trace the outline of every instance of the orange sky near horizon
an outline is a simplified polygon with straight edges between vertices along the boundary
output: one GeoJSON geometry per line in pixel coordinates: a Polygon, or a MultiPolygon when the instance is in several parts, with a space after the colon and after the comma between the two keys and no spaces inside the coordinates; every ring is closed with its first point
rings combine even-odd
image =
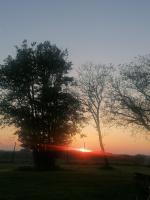
{"type": "MultiPolygon", "coordinates": [[[[103,130],[104,134],[103,141],[106,151],[111,153],[120,154],[133,154],[131,155],[138,154],[143,154],[150,155],[150,137],[148,138],[141,134],[140,133],[138,134],[133,135],[133,133],[127,129],[128,130],[112,127],[114,128],[105,129],[103,130]]],[[[87,138],[86,136],[84,139],[79,136],[76,136],[72,144],[75,147],[79,147],[77,146],[83,147],[85,141],[85,146],[87,149],[98,150],[100,149],[99,144],[98,135],[95,129],[91,126],[88,126],[83,129],[83,133],[87,134],[87,138]]]]}
{"type": "MultiPolygon", "coordinates": [[[[143,154],[150,155],[150,138],[146,139],[142,134],[140,134],[133,136],[131,132],[129,132],[128,128],[127,130],[118,128],[119,129],[113,128],[109,128],[101,130],[105,133],[104,134],[103,141],[107,152],[118,154],[143,154]]],[[[85,144],[85,148],[90,149],[96,151],[100,149],[99,146],[98,136],[96,131],[91,125],[85,127],[82,131],[87,136],[84,138],[82,138],[78,135],[74,137],[72,144],[71,143],[69,147],[80,148],[84,147],[84,142],[85,144]]],[[[17,136],[13,135],[14,129],[14,127],[9,127],[1,129],[0,130],[0,149],[11,150],[13,149],[14,145],[14,144],[17,140],[17,136]]],[[[19,142],[17,142],[17,148],[15,149],[19,150],[20,149],[19,142]]]]}

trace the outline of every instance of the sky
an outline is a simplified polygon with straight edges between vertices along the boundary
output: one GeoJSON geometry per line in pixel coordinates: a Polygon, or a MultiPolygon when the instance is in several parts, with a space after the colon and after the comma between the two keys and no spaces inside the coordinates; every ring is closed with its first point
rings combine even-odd
{"type": "MultiPolygon", "coordinates": [[[[69,59],[73,64],[73,69],[76,69],[86,62],[101,63],[112,63],[116,65],[130,61],[135,57],[139,55],[150,54],[150,25],[149,21],[150,17],[150,0],[25,0],[0,0],[0,64],[2,64],[4,59],[9,55],[15,55],[15,45],[19,46],[24,39],[26,39],[30,42],[41,42],[48,40],[62,49],[68,49],[69,59]]],[[[131,137],[130,131],[118,130],[109,130],[104,139],[106,142],[106,149],[111,152],[132,153],[143,153],[150,154],[150,146],[148,149],[150,142],[143,137],[131,137]]],[[[98,148],[97,139],[97,135],[95,131],[92,127],[87,127],[83,130],[87,133],[86,141],[86,145],[93,149],[98,148]]],[[[1,134],[0,148],[9,148],[10,141],[13,141],[12,136],[10,138],[9,133],[12,132],[9,128],[4,130],[0,130],[1,134]]],[[[77,146],[83,144],[82,139],[79,138],[74,140],[73,145],[77,146]]]]}

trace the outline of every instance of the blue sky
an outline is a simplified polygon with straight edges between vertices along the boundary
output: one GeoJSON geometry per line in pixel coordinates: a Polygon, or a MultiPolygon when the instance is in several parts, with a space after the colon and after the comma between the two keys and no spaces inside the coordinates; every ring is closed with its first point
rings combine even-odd
{"type": "Polygon", "coordinates": [[[27,39],[29,42],[34,41],[41,42],[45,40],[49,40],[61,48],[67,48],[69,52],[69,57],[75,67],[77,67],[89,61],[96,63],[112,63],[117,64],[127,62],[137,55],[144,55],[150,53],[150,0],[11,0],[0,0],[0,64],[8,54],[14,54],[14,45],[19,45],[23,39],[27,39]]]}

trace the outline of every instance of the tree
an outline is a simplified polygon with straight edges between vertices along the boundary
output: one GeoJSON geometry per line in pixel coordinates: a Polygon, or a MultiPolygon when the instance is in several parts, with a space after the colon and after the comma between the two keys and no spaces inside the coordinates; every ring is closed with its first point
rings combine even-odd
{"type": "Polygon", "coordinates": [[[111,114],[111,119],[112,121],[117,120],[117,124],[127,126],[127,125],[137,127],[141,129],[144,131],[149,132],[150,130],[150,57],[148,56],[144,56],[142,57],[138,57],[135,61],[128,64],[121,65],[119,74],[114,79],[113,86],[113,90],[112,94],[110,111],[112,115],[111,114]]]}
{"type": "Polygon", "coordinates": [[[102,121],[104,112],[105,102],[107,98],[107,91],[108,93],[111,78],[110,73],[111,75],[112,66],[87,64],[88,65],[83,65],[79,70],[79,85],[81,92],[82,99],[81,100],[87,111],[90,115],[94,121],[99,138],[99,142],[102,153],[103,151],[105,164],[106,168],[109,165],[105,150],[105,148],[103,142],[103,137],[101,129],[102,121]]]}
{"type": "Polygon", "coordinates": [[[17,132],[19,139],[24,147],[27,147],[33,150],[36,165],[41,166],[51,164],[52,160],[55,160],[55,156],[51,155],[51,159],[43,159],[43,158],[47,151],[47,145],[65,144],[70,142],[72,136],[76,134],[79,130],[79,127],[82,122],[83,117],[81,104],[76,94],[71,91],[74,81],[73,77],[67,75],[71,68],[71,63],[67,59],[68,57],[67,50],[60,50],[56,45],[52,45],[47,41],[39,44],[33,43],[29,46],[25,40],[20,47],[16,47],[16,55],[14,58],[10,56],[5,60],[3,65],[0,66],[0,86],[1,92],[0,107],[1,123],[9,125],[14,124],[18,128],[17,132]]]}

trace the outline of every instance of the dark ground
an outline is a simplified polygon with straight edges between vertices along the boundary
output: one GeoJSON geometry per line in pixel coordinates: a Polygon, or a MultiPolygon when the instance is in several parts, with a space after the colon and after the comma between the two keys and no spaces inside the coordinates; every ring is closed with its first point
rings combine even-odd
{"type": "Polygon", "coordinates": [[[143,157],[138,157],[136,160],[129,156],[113,158],[111,162],[114,169],[110,170],[105,170],[100,168],[101,162],[102,161],[98,162],[98,160],[87,161],[86,159],[78,160],[60,160],[59,163],[62,168],[60,170],[52,171],[36,171],[30,170],[33,168],[27,168],[24,166],[32,166],[32,155],[28,152],[19,152],[13,157],[12,152],[0,152],[0,200],[68,200],[132,200],[136,200],[137,191],[135,181],[135,172],[150,174],[150,166],[143,166],[143,157]],[[15,158],[13,161],[12,158],[15,158]]]}
{"type": "Polygon", "coordinates": [[[67,170],[51,171],[44,172],[36,171],[20,171],[13,165],[7,164],[0,164],[0,200],[45,200],[49,199],[56,200],[79,200],[83,199],[90,200],[106,200],[110,199],[117,200],[131,200],[136,199],[136,193],[134,177],[134,172],[138,171],[144,173],[149,173],[149,168],[145,167],[121,166],[117,167],[116,165],[114,170],[108,170],[98,169],[98,166],[88,166],[84,165],[80,166],[71,166],[71,168],[67,170]]]}

